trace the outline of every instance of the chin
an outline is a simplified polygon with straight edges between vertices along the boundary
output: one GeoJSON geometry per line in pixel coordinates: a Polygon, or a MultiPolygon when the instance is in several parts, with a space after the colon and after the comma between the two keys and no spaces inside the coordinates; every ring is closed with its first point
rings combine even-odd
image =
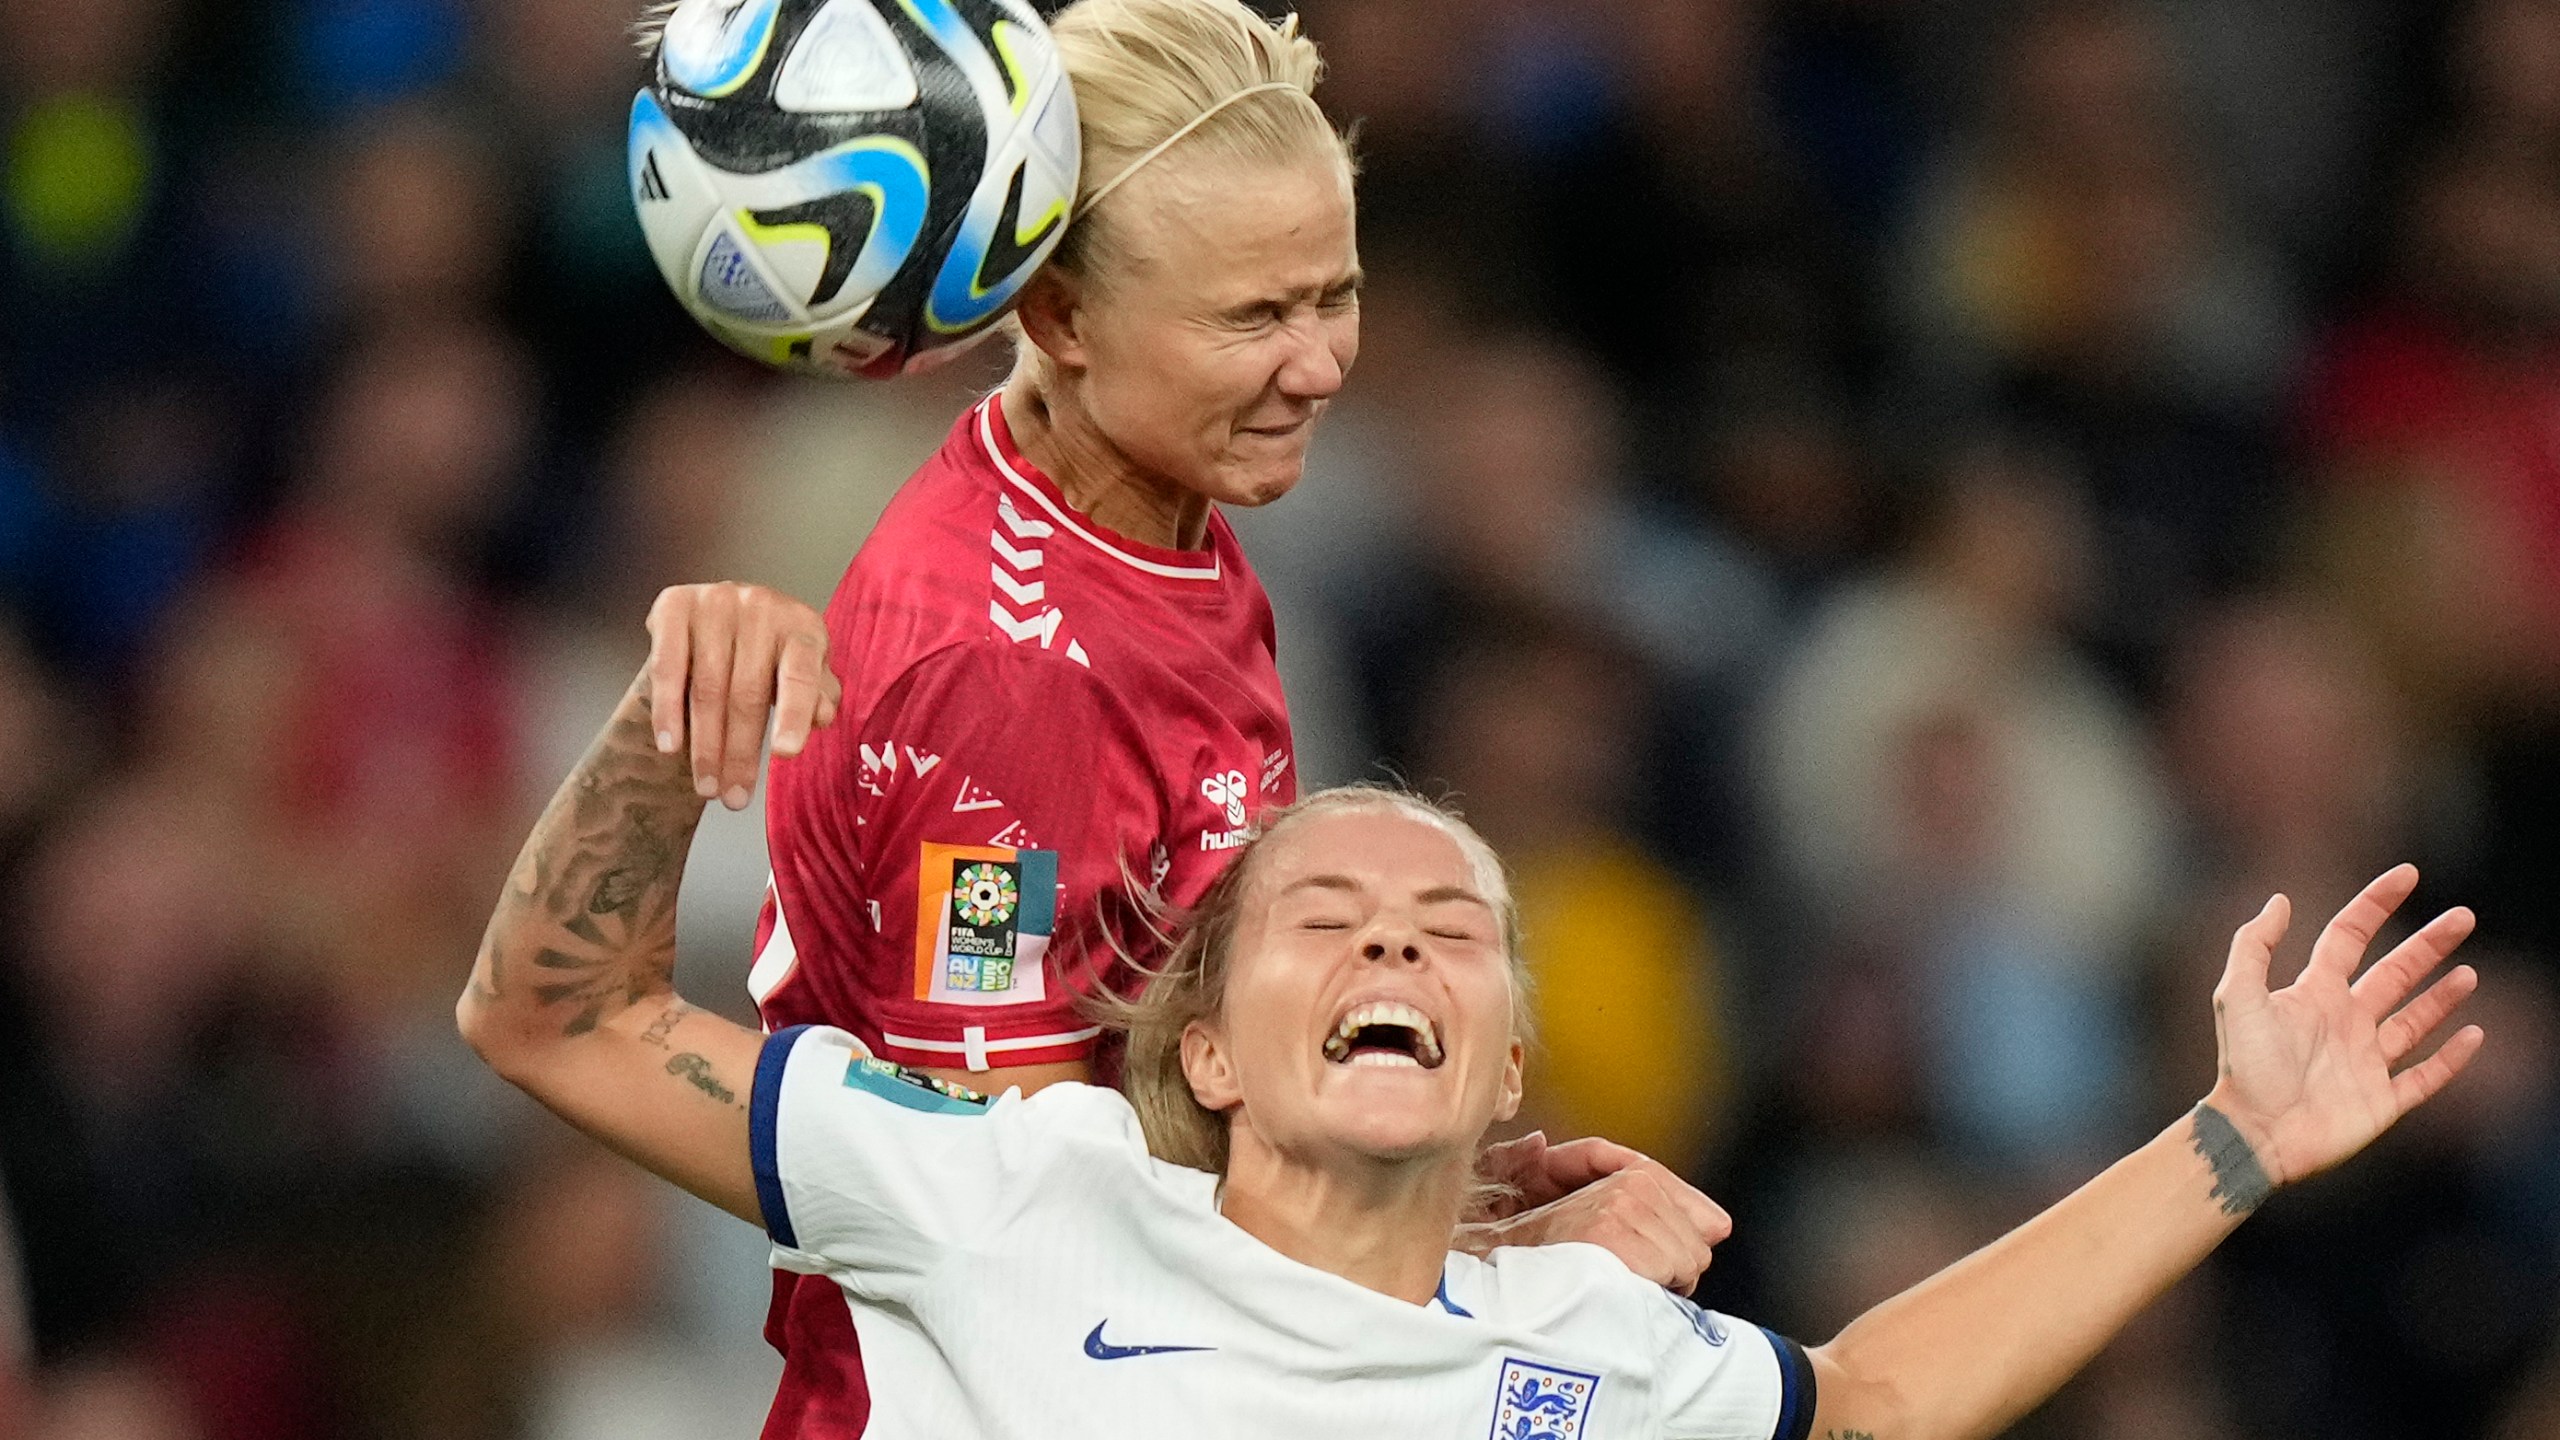
{"type": "Polygon", "coordinates": [[[1218,503],[1234,507],[1257,508],[1267,505],[1291,492],[1303,477],[1304,457],[1302,452],[1280,461],[1265,457],[1250,461],[1232,461],[1216,470],[1204,491],[1218,503]]]}
{"type": "Polygon", "coordinates": [[[1301,474],[1294,470],[1288,475],[1276,478],[1266,483],[1245,487],[1238,493],[1226,499],[1224,503],[1243,508],[1261,508],[1281,498],[1295,489],[1301,474]]]}
{"type": "Polygon", "coordinates": [[[1370,1160],[1385,1163],[1404,1163],[1453,1155],[1472,1155],[1473,1139],[1428,1116],[1381,1104],[1363,1104],[1345,1116],[1332,1129],[1332,1140],[1344,1149],[1370,1160]]]}

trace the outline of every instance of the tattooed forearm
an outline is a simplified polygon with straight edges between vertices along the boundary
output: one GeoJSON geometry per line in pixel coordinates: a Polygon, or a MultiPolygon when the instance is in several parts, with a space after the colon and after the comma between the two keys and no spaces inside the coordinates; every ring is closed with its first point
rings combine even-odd
{"type": "Polygon", "coordinates": [[[1827,1430],[1825,1440],[1877,1440],[1873,1432],[1864,1430],[1854,1429],[1850,1430],[1827,1430]]]}
{"type": "Polygon", "coordinates": [[[701,1055],[688,1052],[674,1055],[665,1064],[667,1074],[680,1076],[708,1097],[721,1104],[736,1106],[736,1095],[713,1074],[710,1062],[701,1055]]]}
{"type": "Polygon", "coordinates": [[[2220,1202],[2226,1215],[2247,1215],[2269,1198],[2274,1187],[2255,1151],[2227,1117],[2209,1104],[2199,1104],[2193,1114],[2193,1147],[2210,1165],[2215,1179],[2211,1195],[2220,1202]]]}
{"type": "MultiPolygon", "coordinates": [[[[523,849],[489,925],[466,1001],[521,1024],[546,1023],[564,1038],[588,1034],[613,1015],[672,984],[676,894],[689,841],[702,809],[685,758],[657,752],[644,690],[636,684],[605,731],[554,797],[523,849]]],[[[667,1037],[653,1030],[652,1042],[664,1046],[667,1037]]]]}

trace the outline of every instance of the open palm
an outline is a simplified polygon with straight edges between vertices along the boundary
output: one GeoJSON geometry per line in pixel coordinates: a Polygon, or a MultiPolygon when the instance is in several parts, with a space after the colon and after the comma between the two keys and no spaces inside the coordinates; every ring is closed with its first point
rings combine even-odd
{"type": "Polygon", "coordinates": [[[2221,1072],[2209,1102],[2234,1123],[2276,1185],[2297,1181],[2346,1160],[2443,1087],[2478,1052],[2484,1037],[2477,1025],[2460,1028],[2424,1062],[2399,1068],[2477,986],[2476,971],[2460,965],[2409,998],[2472,932],[2474,916],[2460,906],[2437,917],[2358,976],[2356,972],[2375,935],[2417,886],[2416,868],[2403,864],[2375,879],[2324,928],[2300,977],[2279,991],[2267,987],[2273,951],[2288,929],[2291,903],[2280,894],[2235,934],[2225,975],[2214,993],[2221,1072]]]}

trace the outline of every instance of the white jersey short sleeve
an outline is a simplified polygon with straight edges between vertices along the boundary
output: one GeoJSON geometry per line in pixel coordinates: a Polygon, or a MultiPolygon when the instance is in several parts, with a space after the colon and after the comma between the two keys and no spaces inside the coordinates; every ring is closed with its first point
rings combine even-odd
{"type": "Polygon", "coordinates": [[[779,1269],[832,1274],[877,1295],[895,1295],[928,1274],[939,1257],[1006,1223],[1009,1212],[1037,1188],[1038,1175],[1069,1127],[1040,1123],[1037,1112],[1059,1106],[993,1105],[874,1058],[848,1032],[802,1025],[769,1036],[761,1055],[749,1112],[752,1155],[759,1199],[779,1269]]]}
{"type": "Polygon", "coordinates": [[[1568,1244],[1448,1258],[1439,1292],[1427,1306],[1397,1300],[1277,1254],[1218,1213],[1215,1177],[1153,1159],[1126,1100],[1113,1090],[1070,1084],[988,1102],[959,1097],[866,1057],[844,1032],[802,1026],[770,1036],[759,1064],[750,1115],[757,1185],[778,1268],[832,1277],[842,1290],[874,1381],[868,1440],[974,1435],[996,1440],[1164,1440],[1208,1434],[1252,1440],[1377,1433],[1493,1440],[1805,1440],[1814,1406],[1811,1371],[1790,1341],[1680,1301],[1593,1246],[1568,1244]]]}
{"type": "Polygon", "coordinates": [[[1665,1289],[1655,1315],[1657,1353],[1656,1388],[1665,1440],[1721,1440],[1725,1437],[1804,1437],[1811,1429],[1814,1384],[1809,1361],[1796,1343],[1752,1324],[1698,1306],[1665,1289]],[[1779,1413],[1773,1421],[1766,1410],[1765,1364],[1776,1365],[1779,1413]],[[1736,1366],[1755,1372],[1748,1381],[1737,1378],[1736,1366]]]}

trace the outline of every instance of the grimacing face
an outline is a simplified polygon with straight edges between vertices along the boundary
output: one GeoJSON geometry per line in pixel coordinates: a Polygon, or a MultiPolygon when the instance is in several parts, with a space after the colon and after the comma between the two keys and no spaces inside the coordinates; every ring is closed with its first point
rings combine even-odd
{"type": "Polygon", "coordinates": [[[1487,873],[1446,826],[1385,803],[1301,816],[1258,846],[1233,941],[1223,1015],[1186,1031],[1181,1055],[1196,1099],[1230,1117],[1231,1148],[1240,1155],[1250,1143],[1317,1166],[1347,1158],[1370,1162],[1449,1161],[1469,1165],[1488,1126],[1517,1112],[1524,1050],[1514,1028],[1514,986],[1497,910],[1500,875],[1487,873]]]}
{"type": "Polygon", "coordinates": [[[1313,426],[1343,382],[1358,349],[1358,266],[1351,175],[1338,155],[1278,166],[1209,160],[1186,165],[1176,155],[1150,165],[1106,204],[1111,246],[1106,272],[1080,283],[1070,333],[1051,346],[1097,428],[1138,470],[1219,503],[1257,507],[1284,495],[1300,478],[1313,426]]]}

